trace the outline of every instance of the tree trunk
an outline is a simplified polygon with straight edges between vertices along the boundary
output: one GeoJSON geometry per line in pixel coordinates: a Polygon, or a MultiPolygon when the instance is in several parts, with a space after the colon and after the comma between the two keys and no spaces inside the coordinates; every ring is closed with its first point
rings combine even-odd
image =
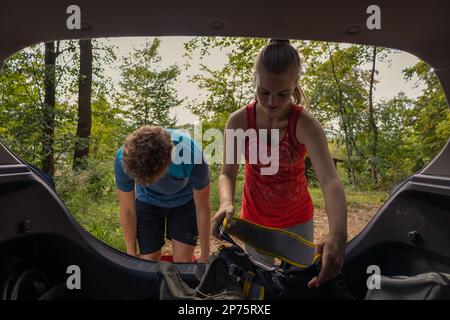
{"type": "Polygon", "coordinates": [[[42,148],[42,167],[43,171],[47,172],[50,176],[54,176],[54,149],[53,151],[54,133],[55,112],[56,98],[55,96],[56,92],[56,70],[55,72],[56,61],[55,42],[45,43],[45,64],[44,87],[43,125],[44,125],[43,131],[42,148]]]}
{"type": "Polygon", "coordinates": [[[349,168],[348,173],[349,171],[350,180],[353,186],[357,185],[356,184],[354,171],[351,158],[352,154],[348,129],[346,116],[346,112],[343,99],[343,95],[339,80],[337,77],[333,58],[330,49],[329,51],[329,55],[332,68],[333,75],[338,89],[339,97],[339,109],[341,120],[342,125],[344,132],[344,137],[346,148],[347,153],[347,157],[349,168]]]}
{"type": "Polygon", "coordinates": [[[375,120],[374,110],[373,103],[373,92],[375,71],[376,63],[377,47],[375,45],[373,48],[372,66],[370,82],[369,93],[369,124],[373,135],[373,139],[371,147],[371,172],[373,181],[376,187],[378,187],[378,167],[376,161],[377,157],[378,137],[378,129],[375,120]]]}
{"type": "Polygon", "coordinates": [[[93,61],[92,48],[92,43],[90,39],[88,40],[79,40],[80,50],[80,61],[79,84],[78,107],[78,121],[76,134],[77,138],[75,145],[73,169],[78,169],[85,168],[86,162],[89,152],[89,140],[91,132],[92,118],[91,104],[92,88],[92,65],[93,61]]]}

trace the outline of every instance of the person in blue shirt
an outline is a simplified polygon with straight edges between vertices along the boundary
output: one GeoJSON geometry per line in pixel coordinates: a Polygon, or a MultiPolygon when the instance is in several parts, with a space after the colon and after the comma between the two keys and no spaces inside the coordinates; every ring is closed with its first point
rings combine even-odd
{"type": "Polygon", "coordinates": [[[120,209],[120,221],[124,234],[127,254],[138,256],[136,241],[139,246],[139,256],[144,259],[158,261],[161,256],[161,249],[165,242],[165,238],[171,239],[172,245],[172,253],[174,262],[191,262],[198,237],[201,245],[201,253],[198,262],[206,262],[210,251],[211,214],[209,194],[210,190],[210,180],[209,169],[200,146],[188,135],[181,131],[154,126],[146,125],[131,133],[127,138],[123,146],[119,149],[115,158],[114,169],[120,209]]]}

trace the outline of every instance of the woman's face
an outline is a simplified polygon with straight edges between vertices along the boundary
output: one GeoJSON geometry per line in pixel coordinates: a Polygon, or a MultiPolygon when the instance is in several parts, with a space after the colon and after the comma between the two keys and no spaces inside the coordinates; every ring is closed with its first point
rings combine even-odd
{"type": "Polygon", "coordinates": [[[294,90],[296,79],[295,73],[292,69],[280,75],[269,73],[261,67],[257,70],[255,79],[256,85],[256,94],[257,100],[263,110],[269,114],[274,116],[283,112],[290,104],[290,100],[294,90]]]}

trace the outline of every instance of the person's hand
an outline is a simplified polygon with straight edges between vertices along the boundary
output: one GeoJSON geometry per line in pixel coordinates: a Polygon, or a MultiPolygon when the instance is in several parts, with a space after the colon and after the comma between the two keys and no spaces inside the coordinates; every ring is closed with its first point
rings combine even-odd
{"type": "Polygon", "coordinates": [[[219,238],[219,229],[225,217],[226,217],[228,221],[230,221],[234,214],[234,207],[231,205],[227,205],[225,206],[221,206],[218,210],[214,216],[212,220],[212,233],[215,237],[219,238]]]}
{"type": "Polygon", "coordinates": [[[345,250],[345,246],[347,239],[347,235],[339,235],[329,234],[318,241],[316,247],[316,254],[322,253],[321,264],[321,268],[318,276],[315,277],[308,282],[308,288],[319,287],[323,283],[336,277],[340,271],[342,267],[344,262],[345,250]]]}

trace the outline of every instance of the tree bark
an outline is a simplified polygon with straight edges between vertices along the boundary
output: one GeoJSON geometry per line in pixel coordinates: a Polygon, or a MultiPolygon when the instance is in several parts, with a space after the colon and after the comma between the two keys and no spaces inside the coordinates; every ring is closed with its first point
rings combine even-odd
{"type": "Polygon", "coordinates": [[[80,50],[80,61],[79,84],[78,107],[78,120],[76,136],[77,138],[75,146],[73,165],[73,169],[81,169],[86,167],[86,162],[89,152],[89,139],[91,134],[92,116],[91,106],[92,86],[92,66],[93,62],[92,47],[92,43],[90,39],[88,40],[79,40],[80,50]]]}
{"type": "Polygon", "coordinates": [[[378,187],[378,167],[376,161],[377,157],[378,137],[378,130],[375,119],[373,101],[373,93],[376,62],[377,51],[377,47],[375,46],[373,47],[372,66],[369,91],[369,123],[373,138],[371,148],[371,162],[370,160],[371,168],[371,173],[373,181],[376,187],[378,187]]]}
{"type": "Polygon", "coordinates": [[[333,76],[337,86],[339,95],[339,109],[341,120],[342,125],[344,132],[344,138],[346,147],[347,155],[347,159],[349,167],[348,170],[350,180],[353,186],[357,185],[356,184],[354,171],[351,158],[352,154],[352,150],[349,135],[346,116],[346,112],[343,100],[343,95],[339,80],[337,77],[334,61],[330,49],[329,51],[329,55],[332,68],[333,76]]]}
{"type": "Polygon", "coordinates": [[[55,69],[57,52],[55,50],[55,42],[45,43],[45,58],[44,93],[43,120],[44,129],[43,127],[42,152],[42,169],[52,177],[54,174],[54,148],[53,150],[54,136],[55,108],[56,104],[56,73],[55,69]]]}

